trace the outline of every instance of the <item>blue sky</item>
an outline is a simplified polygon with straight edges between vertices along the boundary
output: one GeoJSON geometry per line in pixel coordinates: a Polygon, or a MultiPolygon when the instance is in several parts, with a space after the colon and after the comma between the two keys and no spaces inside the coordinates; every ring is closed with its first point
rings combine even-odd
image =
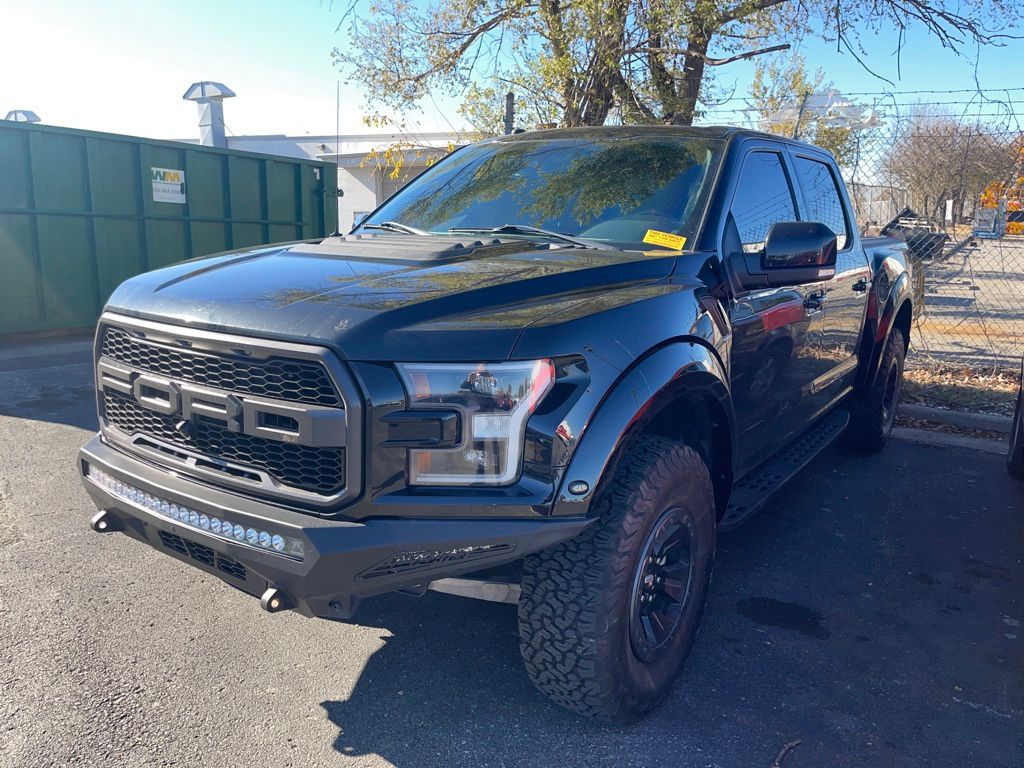
{"type": "MultiPolygon", "coordinates": [[[[197,135],[195,106],[180,99],[193,80],[221,80],[239,95],[225,105],[227,129],[234,134],[328,134],[334,132],[336,72],[330,58],[331,47],[344,44],[343,36],[335,31],[341,10],[325,0],[180,0],[173,2],[110,0],[98,4],[69,0],[0,0],[0,26],[4,31],[0,54],[0,115],[13,108],[34,109],[47,123],[165,138],[188,138],[197,135]]],[[[894,34],[866,37],[869,66],[895,82],[897,91],[974,88],[974,62],[944,51],[921,31],[911,31],[902,60],[902,78],[897,80],[894,34]]],[[[818,39],[800,45],[810,68],[822,68],[842,92],[883,91],[892,87],[866,73],[853,58],[818,39]]],[[[982,87],[993,90],[1024,87],[1020,63],[1024,55],[1024,42],[1012,41],[1008,47],[983,49],[977,73],[982,87]]],[[[361,131],[362,98],[357,88],[342,85],[342,131],[361,131]]],[[[453,103],[441,101],[418,118],[423,130],[461,126],[453,103]]],[[[753,73],[752,64],[740,63],[721,68],[721,81],[742,97],[753,73]]],[[[920,94],[901,97],[900,101],[966,100],[970,95],[944,96],[920,94]]],[[[719,123],[738,116],[724,111],[716,116],[719,123]]],[[[1010,94],[1024,102],[1024,90],[1010,94]]]]}
{"type": "MultiPolygon", "coordinates": [[[[953,101],[948,108],[958,113],[966,111],[970,114],[990,114],[998,109],[973,93],[909,93],[916,91],[941,91],[974,90],[979,84],[989,98],[1018,101],[1017,114],[1024,114],[1024,78],[1021,67],[1024,56],[1024,41],[1012,40],[1004,47],[984,47],[979,51],[968,46],[967,55],[959,56],[943,47],[922,29],[911,29],[907,34],[899,61],[896,56],[898,37],[894,31],[865,35],[861,42],[867,54],[858,52],[862,60],[877,74],[892,81],[892,85],[868,73],[851,54],[837,51],[835,43],[827,43],[821,37],[805,39],[793,48],[804,56],[809,70],[822,69],[826,79],[845,94],[887,92],[897,93],[896,103],[953,101]]],[[[752,78],[754,66],[745,62],[721,67],[720,83],[734,89],[737,97],[744,96],[752,78]]],[[[722,120],[737,115],[729,110],[743,106],[740,102],[730,103],[715,114],[722,120]]],[[[856,97],[869,105],[879,96],[856,97]]],[[[882,105],[893,104],[893,99],[882,99],[882,105]]]]}

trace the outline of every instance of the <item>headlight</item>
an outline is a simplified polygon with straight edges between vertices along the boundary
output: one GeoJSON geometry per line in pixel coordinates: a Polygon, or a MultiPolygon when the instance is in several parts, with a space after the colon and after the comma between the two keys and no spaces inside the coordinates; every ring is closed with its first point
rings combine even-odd
{"type": "Polygon", "coordinates": [[[410,449],[409,454],[410,483],[414,485],[506,485],[515,481],[520,470],[527,419],[554,383],[555,369],[551,360],[470,365],[402,364],[397,366],[406,388],[410,409],[440,409],[460,412],[461,434],[458,447],[441,449],[410,449]]]}

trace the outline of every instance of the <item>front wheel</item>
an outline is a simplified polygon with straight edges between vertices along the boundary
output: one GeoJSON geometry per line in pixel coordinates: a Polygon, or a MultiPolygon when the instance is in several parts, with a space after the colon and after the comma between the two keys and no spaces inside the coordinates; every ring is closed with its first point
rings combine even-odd
{"type": "Polygon", "coordinates": [[[539,689],[561,706],[605,721],[623,723],[638,719],[662,700],[680,672],[698,629],[711,574],[716,542],[716,514],[710,474],[700,455],[689,447],[661,438],[643,438],[629,449],[607,487],[600,488],[593,506],[599,520],[579,537],[526,558],[519,609],[520,646],[528,674],[539,689]]]}
{"type": "Polygon", "coordinates": [[[856,393],[850,401],[851,419],[843,437],[847,446],[858,450],[874,452],[880,450],[886,443],[894,425],[903,378],[906,349],[903,333],[893,330],[887,342],[874,383],[869,389],[856,393]]]}

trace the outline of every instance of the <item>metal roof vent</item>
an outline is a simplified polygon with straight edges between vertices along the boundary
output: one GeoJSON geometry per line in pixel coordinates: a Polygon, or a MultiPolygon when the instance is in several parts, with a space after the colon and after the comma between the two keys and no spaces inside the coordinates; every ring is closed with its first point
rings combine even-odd
{"type": "Polygon", "coordinates": [[[6,115],[5,120],[18,122],[37,123],[41,122],[41,121],[37,114],[30,110],[11,110],[6,115]]]}
{"type": "Polygon", "coordinates": [[[192,84],[183,96],[184,100],[196,101],[199,113],[200,144],[206,146],[227,147],[223,111],[223,99],[236,96],[234,92],[221,83],[210,81],[203,81],[192,84]]]}

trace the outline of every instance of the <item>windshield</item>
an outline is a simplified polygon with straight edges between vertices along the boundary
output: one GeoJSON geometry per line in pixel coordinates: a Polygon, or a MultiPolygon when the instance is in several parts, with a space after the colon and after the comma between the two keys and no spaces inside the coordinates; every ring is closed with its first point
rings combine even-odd
{"type": "MultiPolygon", "coordinates": [[[[722,141],[697,137],[651,135],[620,138],[533,138],[475,144],[453,153],[403,188],[361,224],[359,229],[391,222],[441,235],[452,229],[486,230],[507,225],[529,226],[626,249],[656,250],[658,235],[648,236],[649,231],[683,236],[692,243],[721,151],[722,141]]],[[[671,237],[672,248],[686,247],[671,237]]],[[[525,236],[544,237],[537,234],[519,233],[525,236]]]]}

